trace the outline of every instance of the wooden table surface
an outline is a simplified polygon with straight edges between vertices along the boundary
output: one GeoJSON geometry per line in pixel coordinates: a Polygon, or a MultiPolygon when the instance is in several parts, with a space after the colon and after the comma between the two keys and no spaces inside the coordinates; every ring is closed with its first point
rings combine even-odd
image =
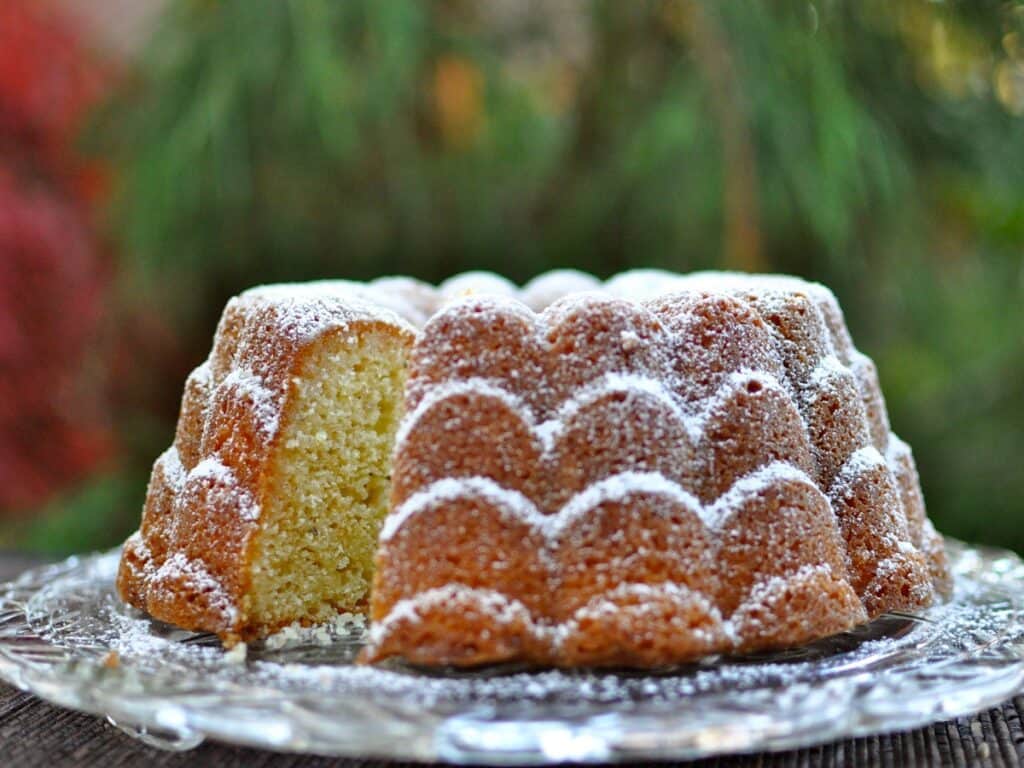
{"type": "MultiPolygon", "coordinates": [[[[54,707],[0,682],[0,768],[54,768],[60,766],[207,766],[285,767],[348,766],[361,768],[396,764],[284,754],[206,743],[191,751],[176,753],[150,748],[123,733],[100,718],[54,707]]],[[[707,760],[685,765],[696,766],[747,766],[760,768],[818,766],[900,766],[961,765],[1016,766],[1024,764],[1024,695],[1006,701],[1002,706],[972,717],[939,723],[912,731],[847,740],[798,751],[707,760]]],[[[0,583],[38,561],[21,555],[0,554],[0,583]]]]}

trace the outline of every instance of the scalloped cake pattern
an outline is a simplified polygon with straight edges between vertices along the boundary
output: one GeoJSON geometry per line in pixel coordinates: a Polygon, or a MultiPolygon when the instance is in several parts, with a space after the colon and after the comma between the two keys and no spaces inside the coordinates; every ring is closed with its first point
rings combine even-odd
{"type": "Polygon", "coordinates": [[[666,664],[712,653],[790,645],[840,631],[886,610],[919,608],[949,584],[941,538],[927,519],[910,448],[891,433],[873,363],[853,347],[837,303],[827,288],[791,278],[633,271],[602,282],[584,273],[564,269],[539,276],[522,288],[494,274],[466,273],[435,287],[407,278],[384,278],[365,284],[336,281],[255,288],[228,302],[209,358],[187,380],[175,442],[154,464],[141,529],[127,541],[118,584],[124,598],[156,615],[229,637],[240,627],[245,543],[260,526],[259,480],[287,398],[287,362],[321,334],[377,323],[415,340],[406,390],[406,415],[395,447],[391,514],[383,531],[372,609],[375,625],[366,658],[400,655],[414,662],[467,664],[507,660],[563,664],[666,664]]]}
{"type": "Polygon", "coordinates": [[[873,365],[852,346],[836,301],[827,289],[790,278],[632,273],[609,280],[605,291],[571,295],[537,313],[509,295],[468,296],[449,303],[428,321],[412,351],[405,420],[399,430],[393,470],[393,510],[382,533],[372,607],[375,622],[367,659],[399,655],[413,662],[463,664],[513,660],[549,664],[664,665],[719,652],[749,651],[793,645],[849,628],[889,610],[914,610],[929,604],[946,579],[941,541],[925,517],[910,451],[890,432],[873,365]]]}

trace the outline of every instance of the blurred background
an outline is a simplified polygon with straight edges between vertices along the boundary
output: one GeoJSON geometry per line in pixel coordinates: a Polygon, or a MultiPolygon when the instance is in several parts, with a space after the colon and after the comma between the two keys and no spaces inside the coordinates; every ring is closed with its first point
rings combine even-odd
{"type": "Polygon", "coordinates": [[[931,515],[942,530],[967,539],[1024,548],[1024,3],[987,1],[829,0],[751,3],[600,0],[1,0],[0,5],[0,545],[55,554],[112,546],[136,527],[151,462],[171,441],[184,376],[205,357],[219,312],[228,296],[259,282],[406,273],[433,281],[464,269],[495,269],[520,282],[549,267],[573,266],[604,276],[632,267],[785,271],[823,282],[838,294],[857,343],[879,366],[894,428],[915,450],[931,515]]]}

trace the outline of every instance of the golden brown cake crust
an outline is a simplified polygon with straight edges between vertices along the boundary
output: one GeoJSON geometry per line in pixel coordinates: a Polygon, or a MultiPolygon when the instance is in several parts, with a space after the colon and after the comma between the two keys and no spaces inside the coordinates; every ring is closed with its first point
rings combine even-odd
{"type": "Polygon", "coordinates": [[[265,489],[272,483],[270,459],[290,414],[288,407],[291,381],[314,345],[337,335],[355,340],[368,333],[388,334],[410,345],[415,332],[407,322],[342,283],[317,283],[300,286],[272,286],[250,290],[229,302],[222,316],[209,359],[191,374],[186,384],[174,444],[154,463],[140,529],[126,542],[117,579],[118,591],[126,601],[162,620],[187,629],[215,632],[229,643],[275,629],[254,624],[246,612],[253,538],[258,530],[265,489]]]}
{"type": "Polygon", "coordinates": [[[560,665],[662,666],[716,653],[789,646],[847,629],[887,610],[922,608],[951,586],[942,541],[927,518],[911,450],[891,432],[873,363],[854,348],[835,298],[823,287],[786,277],[628,272],[602,284],[583,272],[561,271],[540,276],[521,289],[494,275],[467,273],[435,288],[407,278],[386,278],[366,284],[335,282],[257,288],[232,300],[224,311],[209,359],[186,382],[175,442],[154,464],[141,527],[126,543],[116,584],[125,601],[179,627],[218,633],[228,644],[275,630],[247,613],[250,574],[277,441],[291,420],[292,380],[320,341],[383,333],[413,348],[403,421],[394,454],[391,514],[382,533],[371,611],[375,622],[367,660],[397,655],[415,663],[468,665],[511,660],[560,665]]]}
{"type": "MultiPolygon", "coordinates": [[[[537,314],[509,295],[469,296],[446,306],[429,320],[412,351],[406,417],[397,440],[392,491],[393,510],[382,533],[371,613],[374,623],[366,661],[398,655],[416,663],[467,665],[511,660],[560,665],[666,665],[713,653],[792,646],[850,628],[885,611],[922,609],[950,584],[940,538],[927,520],[910,449],[891,433],[874,365],[853,347],[838,305],[828,289],[791,278],[636,272],[614,278],[598,293],[571,296],[537,314]]],[[[558,293],[548,284],[539,295],[558,293]]]]}

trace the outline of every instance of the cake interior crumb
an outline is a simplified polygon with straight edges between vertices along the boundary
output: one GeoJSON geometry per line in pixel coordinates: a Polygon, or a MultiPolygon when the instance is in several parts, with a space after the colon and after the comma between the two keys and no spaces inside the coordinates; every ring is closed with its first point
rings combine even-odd
{"type": "Polygon", "coordinates": [[[402,407],[406,345],[387,331],[368,331],[358,337],[345,333],[324,336],[307,356],[291,381],[292,393],[263,497],[269,501],[262,513],[263,524],[253,560],[252,587],[245,608],[249,621],[264,626],[285,626],[298,616],[311,625],[333,621],[339,611],[364,610],[372,580],[377,537],[388,509],[392,446],[402,407]]]}

